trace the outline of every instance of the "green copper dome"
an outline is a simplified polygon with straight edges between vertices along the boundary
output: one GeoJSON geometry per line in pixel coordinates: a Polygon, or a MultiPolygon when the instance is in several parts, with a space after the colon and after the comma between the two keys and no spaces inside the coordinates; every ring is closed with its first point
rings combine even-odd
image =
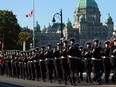
{"type": "Polygon", "coordinates": [[[108,12],[108,18],[107,16],[106,20],[112,20],[112,18],[108,12]]]}
{"type": "Polygon", "coordinates": [[[111,17],[109,13],[108,12],[108,17],[106,19],[106,23],[113,23],[112,17],[111,17]]]}
{"type": "Polygon", "coordinates": [[[96,2],[94,1],[96,0],[79,0],[79,2],[77,6],[77,8],[81,8],[79,9],[84,8],[98,8],[98,6],[96,2]]]}

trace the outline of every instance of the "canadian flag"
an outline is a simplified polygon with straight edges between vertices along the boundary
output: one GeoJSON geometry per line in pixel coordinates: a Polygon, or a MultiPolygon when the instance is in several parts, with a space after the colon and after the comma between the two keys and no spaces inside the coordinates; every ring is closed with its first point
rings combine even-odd
{"type": "Polygon", "coordinates": [[[26,18],[31,17],[34,15],[34,11],[32,10],[32,11],[24,16],[28,17],[26,18]]]}

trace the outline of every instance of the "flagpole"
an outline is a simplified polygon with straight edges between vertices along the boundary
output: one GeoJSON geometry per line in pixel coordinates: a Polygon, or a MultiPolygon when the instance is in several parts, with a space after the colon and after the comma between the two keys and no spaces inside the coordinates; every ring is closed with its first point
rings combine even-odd
{"type": "Polygon", "coordinates": [[[33,50],[35,47],[35,0],[33,0],[33,50]]]}

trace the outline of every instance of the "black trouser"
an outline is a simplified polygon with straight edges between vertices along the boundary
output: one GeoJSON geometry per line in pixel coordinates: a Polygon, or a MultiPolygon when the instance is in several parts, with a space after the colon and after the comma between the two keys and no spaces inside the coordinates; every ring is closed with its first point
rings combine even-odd
{"type": "Polygon", "coordinates": [[[11,63],[12,62],[8,61],[8,76],[11,77],[12,73],[11,63]]]}
{"type": "Polygon", "coordinates": [[[70,79],[70,73],[69,66],[67,58],[63,58],[61,59],[62,69],[63,79],[65,83],[66,84],[67,84],[68,78],[69,77],[70,79]]]}
{"type": "Polygon", "coordinates": [[[113,83],[116,83],[116,68],[113,69],[113,74],[112,79],[113,83]]]}
{"type": "Polygon", "coordinates": [[[7,77],[9,73],[8,62],[8,61],[5,61],[5,67],[4,71],[6,75],[7,77]]]}
{"type": "Polygon", "coordinates": [[[101,63],[100,72],[100,76],[101,78],[104,72],[104,62],[102,58],[101,63]]]}
{"type": "Polygon", "coordinates": [[[101,61],[100,60],[97,60],[93,61],[93,66],[94,70],[93,73],[94,71],[94,76],[93,80],[99,83],[100,81],[101,83],[101,75],[100,71],[101,67],[101,61]]]}
{"type": "Polygon", "coordinates": [[[59,59],[55,59],[54,62],[55,66],[54,64],[55,67],[56,75],[59,82],[60,84],[62,79],[63,79],[62,74],[62,73],[61,60],[59,59]]]}
{"type": "Polygon", "coordinates": [[[20,78],[19,77],[20,72],[19,74],[19,68],[17,60],[16,62],[15,60],[14,64],[16,75],[16,77],[20,78]]]}
{"type": "Polygon", "coordinates": [[[105,82],[108,83],[109,82],[109,78],[111,71],[111,65],[110,60],[111,59],[108,58],[104,59],[104,60],[103,64],[104,62],[104,66],[105,78],[105,82]]]}
{"type": "Polygon", "coordinates": [[[25,62],[23,62],[22,71],[23,69],[23,79],[27,78],[28,80],[28,74],[27,67],[27,63],[25,62]]]}
{"type": "Polygon", "coordinates": [[[46,78],[46,68],[45,61],[41,61],[39,62],[40,68],[40,70],[41,76],[44,82],[46,78]]]}
{"type": "Polygon", "coordinates": [[[11,76],[14,77],[16,76],[15,72],[14,63],[12,60],[11,65],[11,76]]]}
{"type": "Polygon", "coordinates": [[[54,67],[53,60],[46,60],[46,66],[48,78],[51,82],[53,78],[52,74],[53,76],[53,71],[54,67]]]}
{"type": "Polygon", "coordinates": [[[0,64],[0,75],[4,74],[2,73],[3,71],[3,66],[4,65],[0,64]]]}
{"type": "Polygon", "coordinates": [[[40,64],[36,61],[33,62],[34,66],[34,68],[35,72],[34,70],[35,74],[35,79],[39,80],[40,69],[39,65],[40,64]]]}
{"type": "Polygon", "coordinates": [[[92,66],[91,59],[86,59],[85,62],[85,69],[87,76],[86,77],[86,81],[87,83],[91,83],[91,78],[92,66]]]}
{"type": "Polygon", "coordinates": [[[71,83],[71,85],[73,81],[73,85],[76,85],[76,79],[77,79],[80,84],[79,75],[80,68],[81,64],[80,66],[81,59],[69,58],[69,67],[70,71],[71,83]],[[76,73],[76,77],[75,76],[76,73]],[[76,66],[76,67],[75,68],[75,66],[76,66]]]}
{"type": "Polygon", "coordinates": [[[22,79],[25,79],[25,73],[24,62],[22,62],[22,79]]]}
{"type": "Polygon", "coordinates": [[[23,71],[22,66],[22,62],[19,62],[19,68],[20,74],[20,78],[23,78],[23,71]]]}
{"type": "Polygon", "coordinates": [[[29,60],[27,63],[27,76],[28,74],[27,79],[31,80],[32,76],[31,75],[31,71],[30,64],[31,64],[29,60]]]}
{"type": "Polygon", "coordinates": [[[116,58],[114,57],[112,58],[111,59],[112,69],[113,73],[112,80],[113,83],[116,83],[116,58]]]}
{"type": "Polygon", "coordinates": [[[34,66],[34,62],[32,61],[30,62],[30,66],[31,72],[32,80],[35,80],[35,73],[34,66]]]}
{"type": "Polygon", "coordinates": [[[83,81],[83,74],[85,70],[85,65],[83,60],[81,58],[80,65],[80,72],[79,70],[80,75],[79,76],[82,81],[83,81]]]}
{"type": "Polygon", "coordinates": [[[4,75],[4,63],[2,63],[4,62],[0,63],[0,75],[4,75]]]}

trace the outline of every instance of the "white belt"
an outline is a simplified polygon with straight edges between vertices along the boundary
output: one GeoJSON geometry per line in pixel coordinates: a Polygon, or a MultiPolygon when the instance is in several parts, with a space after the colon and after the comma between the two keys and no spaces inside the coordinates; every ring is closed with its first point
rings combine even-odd
{"type": "Polygon", "coordinates": [[[54,59],[59,59],[59,57],[55,57],[54,59]]]}
{"type": "Polygon", "coordinates": [[[116,58],[116,56],[111,55],[112,58],[116,58]]]}
{"type": "Polygon", "coordinates": [[[33,62],[38,62],[35,60],[33,60],[33,62]]]}
{"type": "Polygon", "coordinates": [[[109,57],[103,56],[101,57],[104,59],[105,59],[109,57]]]}
{"type": "Polygon", "coordinates": [[[65,58],[67,57],[61,56],[62,59],[65,58]]]}
{"type": "Polygon", "coordinates": [[[82,59],[80,57],[70,56],[70,55],[67,57],[74,59],[82,59]]]}
{"type": "Polygon", "coordinates": [[[39,60],[40,62],[45,61],[40,59],[41,60],[39,60]]]}
{"type": "Polygon", "coordinates": [[[68,57],[71,58],[76,58],[78,57],[72,56],[69,55],[68,57]]]}
{"type": "Polygon", "coordinates": [[[54,59],[48,58],[44,59],[47,60],[52,60],[54,59]]]}
{"type": "Polygon", "coordinates": [[[92,60],[92,58],[85,58],[85,60],[92,60]]]}
{"type": "Polygon", "coordinates": [[[91,60],[99,61],[102,59],[91,58],[93,59],[91,60]]]}

